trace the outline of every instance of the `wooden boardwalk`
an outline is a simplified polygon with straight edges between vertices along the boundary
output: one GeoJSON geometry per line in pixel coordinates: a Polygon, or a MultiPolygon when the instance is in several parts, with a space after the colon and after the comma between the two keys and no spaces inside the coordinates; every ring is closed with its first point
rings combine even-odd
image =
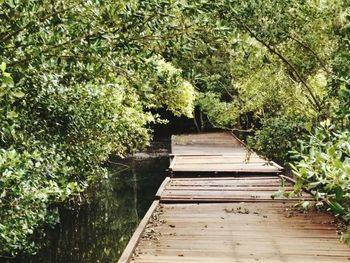
{"type": "Polygon", "coordinates": [[[202,178],[178,178],[168,179],[169,181],[163,186],[162,191],[159,195],[159,200],[163,202],[246,202],[270,202],[274,197],[274,200],[283,200],[284,202],[297,201],[301,199],[308,200],[312,200],[311,196],[307,193],[303,193],[299,196],[289,198],[283,197],[283,192],[289,191],[293,190],[291,182],[287,181],[281,177],[276,176],[274,177],[238,177],[202,178]]]}
{"type": "Polygon", "coordinates": [[[290,198],[285,195],[292,190],[293,181],[281,174],[281,167],[265,160],[254,153],[250,153],[250,160],[245,159],[247,154],[242,143],[229,133],[213,133],[209,134],[174,136],[172,140],[172,158],[170,167],[175,177],[165,179],[156,195],[156,199],[137,229],[120,259],[119,263],[133,262],[137,263],[208,262],[244,262],[350,262],[350,248],[340,242],[333,216],[316,211],[304,212],[296,206],[299,202],[312,200],[312,196],[305,192],[290,198]],[[195,172],[195,176],[188,177],[183,177],[183,172],[195,172]],[[223,176],[218,177],[212,176],[218,172],[224,172],[223,176]],[[217,169],[224,164],[228,164],[225,169],[217,169]],[[176,169],[177,165],[183,165],[181,170],[176,169]],[[270,167],[268,173],[265,166],[270,167]],[[251,172],[256,171],[256,176],[251,172]]]}
{"type": "Polygon", "coordinates": [[[256,153],[248,151],[242,142],[229,133],[209,133],[205,134],[195,134],[176,136],[172,136],[172,155],[173,155],[169,169],[178,174],[181,172],[188,173],[241,173],[279,173],[283,168],[273,162],[269,162],[257,155],[256,153]]]}

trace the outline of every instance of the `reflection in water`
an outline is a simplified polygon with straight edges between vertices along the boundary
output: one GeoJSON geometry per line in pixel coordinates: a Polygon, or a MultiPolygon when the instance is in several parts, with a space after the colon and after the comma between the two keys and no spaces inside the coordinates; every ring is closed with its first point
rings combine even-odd
{"type": "Polygon", "coordinates": [[[152,202],[155,194],[158,188],[166,175],[165,169],[169,166],[167,157],[142,160],[131,159],[123,162],[131,168],[120,171],[121,165],[113,165],[109,167],[110,175],[108,179],[102,179],[90,188],[88,196],[89,203],[81,206],[78,210],[61,209],[61,223],[54,229],[48,231],[44,247],[36,256],[6,261],[10,263],[89,263],[96,262],[105,263],[117,262],[129,239],[152,202]]]}

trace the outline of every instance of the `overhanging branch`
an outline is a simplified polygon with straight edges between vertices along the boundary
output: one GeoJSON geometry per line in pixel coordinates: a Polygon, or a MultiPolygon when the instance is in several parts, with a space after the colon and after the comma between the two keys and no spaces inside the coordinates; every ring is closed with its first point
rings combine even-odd
{"type": "Polygon", "coordinates": [[[235,19],[237,23],[255,39],[260,43],[267,48],[269,52],[275,55],[286,65],[291,69],[297,78],[302,84],[308,93],[311,98],[307,97],[308,100],[312,106],[316,111],[320,111],[322,109],[320,101],[318,99],[310,87],[306,82],[294,65],[273,46],[267,43],[262,39],[245,23],[236,15],[235,15],[234,19],[235,19]]]}

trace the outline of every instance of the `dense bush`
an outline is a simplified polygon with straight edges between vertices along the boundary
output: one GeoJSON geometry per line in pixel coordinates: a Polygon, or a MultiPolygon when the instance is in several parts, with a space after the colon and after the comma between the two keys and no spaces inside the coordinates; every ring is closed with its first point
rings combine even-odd
{"type": "Polygon", "coordinates": [[[44,1],[0,1],[0,17],[3,22],[0,26],[0,233],[0,255],[15,255],[19,253],[33,253],[37,250],[34,239],[45,224],[52,225],[59,220],[56,209],[57,204],[75,198],[86,188],[90,177],[105,176],[105,171],[101,166],[110,154],[123,155],[146,146],[152,136],[148,124],[160,121],[161,116],[151,114],[158,108],[165,107],[176,115],[192,116],[195,93],[193,86],[182,78],[182,71],[163,59],[158,49],[159,44],[149,45],[139,35],[158,32],[166,21],[159,23],[159,6],[155,1],[138,3],[94,1],[66,0],[44,1]]]}
{"type": "Polygon", "coordinates": [[[239,111],[236,105],[233,103],[224,102],[220,101],[219,95],[214,93],[209,92],[204,94],[200,94],[197,99],[197,103],[201,110],[206,116],[208,120],[209,124],[215,127],[222,128],[234,125],[236,122],[238,117],[239,111]]]}
{"type": "Polygon", "coordinates": [[[263,120],[262,127],[255,132],[254,136],[248,137],[248,145],[258,152],[260,154],[278,162],[282,164],[288,160],[290,156],[289,151],[298,147],[298,139],[301,139],[305,130],[305,122],[296,116],[285,116],[281,116],[271,117],[263,120]]]}
{"type": "Polygon", "coordinates": [[[41,89],[31,87],[32,90],[19,89],[13,82],[10,75],[5,70],[5,64],[2,65],[1,82],[2,96],[0,100],[1,109],[0,192],[1,199],[0,204],[0,242],[1,254],[14,253],[20,251],[35,252],[35,244],[32,239],[37,228],[44,223],[52,224],[58,221],[55,204],[59,203],[75,196],[85,188],[87,178],[92,175],[97,176],[102,176],[104,172],[100,165],[112,151],[121,154],[128,150],[144,145],[149,140],[149,133],[145,125],[151,120],[149,115],[136,106],[135,99],[116,92],[117,87],[105,85],[81,85],[66,87],[59,92],[46,86],[41,89]]]}
{"type": "Polygon", "coordinates": [[[345,12],[342,19],[343,26],[339,32],[341,39],[339,47],[334,53],[334,57],[332,61],[332,65],[334,73],[329,83],[329,102],[331,105],[327,120],[322,122],[313,129],[309,129],[310,133],[308,139],[300,140],[300,148],[294,154],[297,159],[292,167],[297,180],[296,191],[300,191],[303,186],[309,189],[315,194],[316,199],[320,201],[320,204],[325,204],[331,210],[343,219],[348,226],[347,232],[343,233],[343,238],[350,246],[350,141],[350,73],[349,69],[350,33],[350,16],[345,12]]]}
{"type": "MultiPolygon", "coordinates": [[[[350,132],[347,130],[344,131],[338,130],[324,122],[320,128],[317,128],[315,132],[309,136],[309,140],[302,141],[301,150],[295,153],[295,157],[298,161],[292,167],[297,180],[295,190],[300,191],[304,186],[314,194],[316,199],[324,204],[329,206],[332,211],[343,218],[348,225],[350,222],[350,132]]],[[[350,236],[347,236],[347,241],[350,246],[350,236]]]]}

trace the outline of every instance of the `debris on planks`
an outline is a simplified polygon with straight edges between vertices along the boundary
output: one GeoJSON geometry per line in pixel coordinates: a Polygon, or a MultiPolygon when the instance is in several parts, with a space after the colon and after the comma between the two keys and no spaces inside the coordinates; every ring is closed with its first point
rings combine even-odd
{"type": "Polygon", "coordinates": [[[223,131],[223,133],[213,133],[172,136],[172,161],[169,168],[175,175],[184,172],[206,172],[210,175],[205,177],[166,178],[159,189],[154,202],[132,237],[119,262],[146,263],[170,263],[174,262],[189,263],[225,263],[240,262],[245,263],[258,262],[269,263],[286,262],[290,263],[309,262],[350,262],[350,249],[338,239],[338,225],[334,223],[334,217],[328,213],[312,209],[306,213],[298,204],[312,201],[313,197],[304,190],[299,195],[289,196],[293,189],[293,180],[280,174],[283,168],[262,158],[255,153],[247,151],[244,144],[231,134],[223,131]],[[217,177],[216,172],[225,172],[225,177],[217,177]]]}

